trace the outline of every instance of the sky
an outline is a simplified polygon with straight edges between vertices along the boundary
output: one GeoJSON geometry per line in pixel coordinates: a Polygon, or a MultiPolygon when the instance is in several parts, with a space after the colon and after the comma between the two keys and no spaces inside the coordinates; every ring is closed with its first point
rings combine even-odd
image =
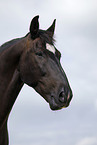
{"type": "Polygon", "coordinates": [[[9,118],[8,125],[10,145],[74,145],[97,145],[97,0],[40,0],[26,0],[28,1],[20,0],[0,0],[0,45],[12,39],[21,37],[26,35],[29,31],[29,26],[31,21],[34,16],[39,15],[40,28],[45,30],[51,25],[54,19],[56,19],[56,27],[55,31],[56,45],[57,49],[62,53],[61,63],[66,73],[70,83],[73,93],[73,98],[69,107],[58,111],[51,111],[49,106],[43,98],[31,88],[26,85],[23,87],[14,105],[9,118]]]}

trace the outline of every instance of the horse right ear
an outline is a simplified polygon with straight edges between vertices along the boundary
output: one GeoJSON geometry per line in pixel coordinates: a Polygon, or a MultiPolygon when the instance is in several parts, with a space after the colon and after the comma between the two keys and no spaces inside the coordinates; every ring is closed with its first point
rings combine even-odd
{"type": "Polygon", "coordinates": [[[30,26],[30,31],[32,39],[33,39],[37,38],[38,34],[39,26],[38,18],[39,20],[39,16],[40,15],[36,16],[32,19],[30,26]]]}

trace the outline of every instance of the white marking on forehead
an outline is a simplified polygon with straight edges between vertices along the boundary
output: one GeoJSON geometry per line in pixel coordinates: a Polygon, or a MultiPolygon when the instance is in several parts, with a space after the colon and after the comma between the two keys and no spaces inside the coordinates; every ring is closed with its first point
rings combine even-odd
{"type": "Polygon", "coordinates": [[[46,44],[46,49],[55,54],[55,50],[54,46],[47,43],[46,44]]]}

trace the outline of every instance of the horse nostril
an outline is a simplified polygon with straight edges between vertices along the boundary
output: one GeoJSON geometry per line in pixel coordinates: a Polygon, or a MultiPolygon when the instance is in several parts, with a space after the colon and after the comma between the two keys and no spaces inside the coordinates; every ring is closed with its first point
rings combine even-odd
{"type": "Polygon", "coordinates": [[[59,101],[63,103],[66,101],[66,97],[64,91],[62,91],[59,95],[59,101]]]}

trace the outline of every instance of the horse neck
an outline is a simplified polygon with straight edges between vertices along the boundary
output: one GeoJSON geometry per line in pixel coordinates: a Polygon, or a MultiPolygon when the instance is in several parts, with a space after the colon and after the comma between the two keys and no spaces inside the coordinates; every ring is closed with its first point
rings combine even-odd
{"type": "Polygon", "coordinates": [[[17,42],[18,43],[14,45],[9,48],[8,48],[2,52],[2,54],[0,56],[0,127],[2,126],[7,119],[11,109],[17,97],[17,96],[21,89],[23,85],[23,83],[20,78],[20,74],[17,68],[18,68],[19,61],[22,54],[25,49],[26,45],[25,40],[26,42],[26,38],[22,38],[21,41],[17,42]]]}

